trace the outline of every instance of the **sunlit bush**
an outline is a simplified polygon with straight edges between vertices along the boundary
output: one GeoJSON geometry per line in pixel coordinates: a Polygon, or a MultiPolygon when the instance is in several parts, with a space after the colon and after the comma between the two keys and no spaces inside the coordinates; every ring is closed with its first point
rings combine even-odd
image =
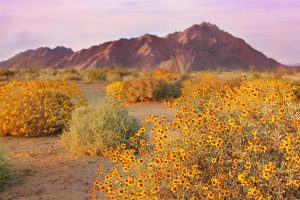
{"type": "Polygon", "coordinates": [[[210,73],[199,73],[201,74],[190,75],[190,77],[186,80],[183,82],[182,91],[183,95],[192,96],[195,92],[204,90],[207,92],[208,92],[212,90],[218,90],[224,83],[224,81],[219,79],[214,75],[210,73]]]}
{"type": "MultiPolygon", "coordinates": [[[[138,150],[117,148],[108,154],[115,163],[114,167],[99,179],[94,181],[94,187],[91,191],[94,199],[101,193],[108,199],[300,199],[300,107],[294,93],[299,87],[290,82],[278,80],[264,80],[245,81],[241,86],[233,89],[226,85],[218,86],[218,90],[199,90],[189,97],[183,97],[167,104],[177,111],[174,119],[168,119],[164,116],[151,115],[145,120],[148,124],[145,131],[151,133],[153,139],[148,141],[138,141],[132,137],[132,146],[141,145],[138,150]]],[[[145,132],[144,128],[136,133],[136,137],[145,132]]],[[[100,167],[97,172],[103,173],[100,167]]]]}
{"type": "MultiPolygon", "coordinates": [[[[63,133],[61,137],[61,141],[64,146],[70,151],[74,153],[96,155],[101,154],[105,154],[106,151],[116,147],[119,143],[126,143],[129,139],[139,128],[137,120],[130,116],[125,108],[120,104],[116,102],[104,102],[99,105],[80,108],[74,111],[72,118],[70,122],[70,128],[63,133]]],[[[129,142],[126,144],[129,145],[129,142]]]]}
{"type": "Polygon", "coordinates": [[[134,79],[123,82],[119,81],[118,82],[114,82],[107,86],[106,95],[110,98],[127,103],[141,102],[145,102],[161,100],[175,98],[180,95],[180,85],[177,83],[167,82],[162,79],[158,79],[151,76],[144,76],[139,78],[134,79]]]}
{"type": "Polygon", "coordinates": [[[62,130],[66,125],[74,108],[83,102],[83,97],[79,88],[76,86],[67,82],[31,81],[13,81],[0,86],[0,135],[4,136],[29,137],[40,136],[55,133],[62,130]]]}
{"type": "Polygon", "coordinates": [[[8,164],[6,157],[5,158],[4,152],[1,148],[0,151],[0,193],[1,191],[5,186],[7,182],[9,177],[9,173],[8,164]]]}
{"type": "Polygon", "coordinates": [[[124,82],[120,81],[115,81],[117,82],[114,82],[108,85],[106,89],[106,96],[110,99],[112,99],[120,101],[126,102],[126,98],[125,94],[126,92],[124,88],[124,82]]]}

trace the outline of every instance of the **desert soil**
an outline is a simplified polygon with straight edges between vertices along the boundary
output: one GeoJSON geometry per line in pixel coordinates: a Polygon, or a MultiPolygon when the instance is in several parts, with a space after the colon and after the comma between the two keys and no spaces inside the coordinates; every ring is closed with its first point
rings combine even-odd
{"type": "MultiPolygon", "coordinates": [[[[59,142],[59,136],[54,136],[50,137],[30,138],[14,138],[8,137],[0,138],[0,146],[5,148],[9,158],[12,177],[6,189],[0,195],[0,200],[68,200],[89,199],[89,195],[87,191],[91,185],[92,181],[97,178],[96,169],[99,165],[107,169],[111,167],[111,163],[107,158],[92,156],[79,156],[73,155],[65,150],[63,146],[59,142]]],[[[163,110],[161,103],[141,103],[127,106],[130,113],[141,120],[150,114],[163,114],[172,115],[171,111],[163,110]]],[[[92,85],[88,85],[85,91],[89,91],[88,95],[93,100],[96,96],[101,100],[98,94],[102,92],[95,89],[92,85]]]]}

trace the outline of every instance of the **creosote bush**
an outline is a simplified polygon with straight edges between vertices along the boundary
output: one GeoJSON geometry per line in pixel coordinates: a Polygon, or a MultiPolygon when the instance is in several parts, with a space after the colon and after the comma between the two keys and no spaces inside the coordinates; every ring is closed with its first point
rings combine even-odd
{"type": "MultiPolygon", "coordinates": [[[[98,199],[100,192],[108,199],[246,199],[260,200],[269,199],[300,199],[300,108],[295,93],[300,87],[288,81],[269,79],[258,79],[251,81],[245,81],[240,86],[232,88],[227,85],[219,86],[213,90],[205,87],[189,96],[183,97],[167,103],[169,107],[178,111],[173,119],[169,119],[165,116],[150,115],[146,120],[147,126],[136,132],[135,136],[139,137],[142,133],[149,130],[153,135],[153,139],[136,141],[135,137],[130,139],[132,146],[141,145],[139,149],[123,149],[122,145],[108,154],[115,164],[113,168],[94,181],[94,186],[91,190],[93,199],[98,199]]],[[[101,166],[97,173],[103,173],[101,166]]]]}
{"type": "Polygon", "coordinates": [[[98,105],[92,105],[85,107],[80,108],[75,110],[72,115],[72,120],[70,121],[70,125],[69,129],[64,132],[61,137],[61,141],[64,146],[70,151],[74,153],[81,154],[87,154],[94,155],[105,154],[109,150],[116,147],[118,144],[123,143],[127,144],[129,147],[129,139],[139,128],[137,120],[129,115],[128,112],[120,103],[111,101],[107,101],[102,103],[98,105]]]}
{"type": "Polygon", "coordinates": [[[1,191],[5,186],[9,178],[9,174],[8,163],[6,158],[4,154],[4,152],[1,148],[0,151],[0,193],[1,191]]]}
{"type": "Polygon", "coordinates": [[[65,128],[71,116],[71,112],[78,106],[84,102],[84,99],[80,90],[78,87],[70,83],[61,81],[56,82],[42,81],[13,81],[6,84],[2,84],[0,87],[0,135],[3,136],[28,137],[32,137],[45,135],[55,133],[65,128]]]}

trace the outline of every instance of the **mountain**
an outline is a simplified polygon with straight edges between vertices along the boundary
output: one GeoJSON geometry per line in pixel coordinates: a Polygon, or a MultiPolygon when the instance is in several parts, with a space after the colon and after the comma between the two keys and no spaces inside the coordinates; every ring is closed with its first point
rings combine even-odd
{"type": "Polygon", "coordinates": [[[63,47],[57,47],[53,49],[51,49],[47,47],[43,47],[33,50],[28,50],[24,52],[22,52],[18,54],[6,61],[0,62],[0,67],[19,69],[30,68],[35,67],[48,68],[52,68],[52,66],[54,66],[59,62],[64,59],[69,57],[70,56],[74,53],[72,49],[63,47]]]}
{"type": "Polygon", "coordinates": [[[56,47],[55,49],[45,48],[39,48],[35,50],[30,50],[20,53],[6,61],[0,62],[0,67],[13,68],[26,68],[33,65],[42,68],[60,69],[72,67],[81,70],[90,68],[109,67],[115,67],[138,68],[149,67],[153,68],[162,66],[187,68],[186,70],[192,70],[215,69],[221,67],[225,67],[228,69],[247,69],[252,66],[259,70],[265,70],[270,69],[281,64],[273,59],[267,57],[262,53],[253,48],[243,40],[228,33],[209,23],[203,22],[204,23],[194,25],[181,32],[175,32],[163,37],[159,37],[155,35],[146,34],[137,38],[123,39],[108,42],[75,52],[70,49],[63,47],[56,47]]]}

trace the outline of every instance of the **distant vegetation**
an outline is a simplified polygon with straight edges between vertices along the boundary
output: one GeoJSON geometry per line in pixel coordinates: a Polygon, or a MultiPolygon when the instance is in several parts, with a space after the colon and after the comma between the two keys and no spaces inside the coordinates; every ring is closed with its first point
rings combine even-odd
{"type": "MultiPolygon", "coordinates": [[[[95,69],[91,69],[80,71],[73,69],[51,70],[44,70],[36,68],[30,68],[21,70],[5,69],[0,69],[0,81],[19,80],[59,80],[82,81],[94,82],[101,81],[112,82],[119,81],[123,81],[132,80],[141,76],[146,75],[150,75],[158,79],[162,79],[166,81],[176,81],[184,77],[189,74],[197,73],[197,71],[190,71],[185,73],[181,73],[177,70],[172,70],[164,68],[150,71],[144,71],[124,69],[100,68],[95,69]]],[[[243,71],[239,70],[235,71],[228,71],[224,68],[221,67],[216,70],[207,70],[201,72],[209,73],[217,75],[226,73],[253,74],[259,75],[270,76],[277,78],[282,78],[288,76],[292,76],[300,73],[300,69],[293,67],[286,67],[280,66],[275,68],[271,71],[265,71],[263,72],[257,71],[253,68],[248,71],[243,71]]]]}

